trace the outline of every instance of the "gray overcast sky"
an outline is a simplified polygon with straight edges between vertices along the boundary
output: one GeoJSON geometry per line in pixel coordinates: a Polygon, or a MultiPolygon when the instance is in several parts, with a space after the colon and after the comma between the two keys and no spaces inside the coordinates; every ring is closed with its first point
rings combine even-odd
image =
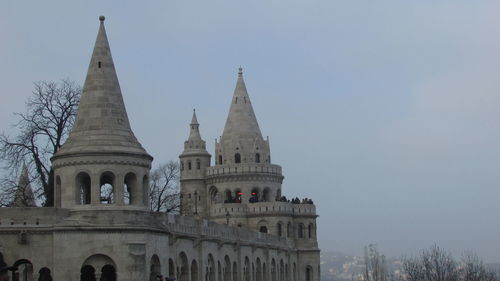
{"type": "Polygon", "coordinates": [[[214,141],[222,132],[239,66],[244,66],[246,82],[263,134],[270,136],[273,161],[283,166],[285,177],[283,191],[287,195],[313,198],[318,206],[320,245],[323,250],[335,250],[358,254],[367,243],[378,243],[381,251],[392,256],[414,253],[435,243],[458,254],[465,249],[474,250],[487,261],[500,262],[500,67],[500,2],[463,0],[377,1],[298,1],[294,0],[272,1],[72,1],[2,1],[0,8],[0,129],[9,132],[15,119],[11,112],[23,111],[26,98],[30,95],[33,81],[67,78],[83,83],[98,27],[98,15],[105,14],[107,32],[131,123],[137,137],[158,163],[177,158],[187,137],[192,108],[197,108],[202,133],[212,153],[214,141]]]}

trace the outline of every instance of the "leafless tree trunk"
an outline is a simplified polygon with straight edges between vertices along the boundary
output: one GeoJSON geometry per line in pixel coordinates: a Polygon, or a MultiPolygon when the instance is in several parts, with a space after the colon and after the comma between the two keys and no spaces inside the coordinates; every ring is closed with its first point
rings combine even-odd
{"type": "Polygon", "coordinates": [[[377,249],[376,245],[371,244],[365,247],[364,260],[365,265],[365,269],[363,273],[363,277],[365,281],[387,281],[387,267],[385,259],[385,256],[380,254],[377,249]]]}
{"type": "Polygon", "coordinates": [[[462,256],[461,264],[459,269],[461,281],[497,281],[496,275],[494,272],[487,270],[482,261],[477,255],[471,252],[467,252],[462,256]]]}
{"type": "Polygon", "coordinates": [[[150,181],[150,210],[158,212],[178,212],[180,208],[179,174],[180,174],[179,164],[174,161],[170,161],[165,164],[161,164],[151,172],[150,181]]]}
{"type": "Polygon", "coordinates": [[[33,172],[30,177],[39,183],[33,187],[35,192],[39,194],[44,206],[53,206],[53,172],[50,159],[59,149],[71,130],[74,123],[82,89],[73,82],[68,80],[63,80],[59,83],[43,81],[34,83],[34,89],[31,96],[26,104],[26,113],[17,113],[19,120],[15,126],[18,131],[16,135],[10,137],[3,132],[0,136],[0,159],[4,161],[11,172],[19,170],[24,162],[33,172]]]}

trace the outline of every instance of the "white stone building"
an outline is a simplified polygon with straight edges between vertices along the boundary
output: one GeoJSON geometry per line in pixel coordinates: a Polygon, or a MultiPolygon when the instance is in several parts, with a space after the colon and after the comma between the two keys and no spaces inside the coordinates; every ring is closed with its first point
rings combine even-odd
{"type": "Polygon", "coordinates": [[[52,159],[55,175],[55,208],[0,208],[0,250],[9,264],[24,258],[31,263],[22,267],[13,279],[24,280],[89,281],[93,280],[120,281],[152,280],[159,274],[183,281],[318,281],[320,277],[319,250],[316,237],[316,212],[312,201],[290,202],[283,198],[281,186],[283,179],[281,167],[272,163],[269,142],[262,137],[240,70],[226,125],[222,136],[215,145],[215,165],[211,165],[211,157],[200,134],[198,121],[194,113],[188,140],[180,157],[181,165],[181,216],[148,211],[149,173],[153,159],[143,148],[131,130],[114,66],[104,26],[104,17],[101,17],[99,30],[84,86],[75,125],[67,141],[52,159]],[[113,191],[109,196],[102,195],[106,188],[113,191]]]}

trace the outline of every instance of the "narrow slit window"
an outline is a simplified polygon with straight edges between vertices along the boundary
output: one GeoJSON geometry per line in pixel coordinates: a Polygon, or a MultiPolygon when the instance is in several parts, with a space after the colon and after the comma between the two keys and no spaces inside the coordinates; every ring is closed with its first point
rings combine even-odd
{"type": "Polygon", "coordinates": [[[101,68],[101,61],[99,61],[98,64],[98,68],[101,68]]]}

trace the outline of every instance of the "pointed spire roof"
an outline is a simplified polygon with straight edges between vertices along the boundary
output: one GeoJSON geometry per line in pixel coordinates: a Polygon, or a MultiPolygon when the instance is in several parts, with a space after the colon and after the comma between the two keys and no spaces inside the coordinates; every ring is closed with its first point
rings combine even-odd
{"type": "Polygon", "coordinates": [[[238,74],[238,77],[229,112],[223,133],[222,138],[238,138],[242,137],[262,139],[262,135],[253,109],[246,87],[243,77],[243,71],[240,66],[238,74]]]}
{"type": "Polygon", "coordinates": [[[150,157],[135,137],[131,129],[109,45],[104,24],[105,17],[101,15],[99,30],[90,62],[77,114],[75,125],[66,142],[56,154],[56,157],[67,154],[85,153],[120,152],[145,155],[150,157]]]}
{"type": "Polygon", "coordinates": [[[192,120],[190,124],[190,133],[188,139],[184,143],[184,150],[181,156],[192,155],[194,154],[199,155],[209,155],[206,149],[206,142],[202,138],[199,129],[199,124],[197,118],[195,109],[193,109],[193,113],[192,120]]]}
{"type": "Polygon", "coordinates": [[[13,207],[36,207],[36,205],[33,191],[31,187],[28,169],[26,165],[27,164],[23,164],[22,170],[16,190],[14,199],[10,206],[13,207]]]}

